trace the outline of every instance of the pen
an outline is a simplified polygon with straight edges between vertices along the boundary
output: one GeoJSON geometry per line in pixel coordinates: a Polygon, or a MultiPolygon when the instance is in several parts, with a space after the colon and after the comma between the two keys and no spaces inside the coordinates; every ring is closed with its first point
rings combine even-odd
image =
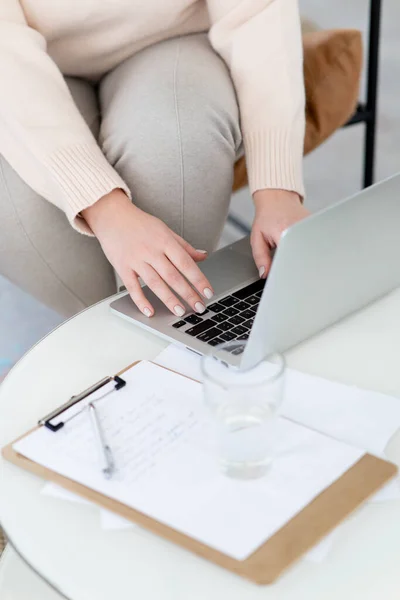
{"type": "Polygon", "coordinates": [[[89,403],[88,408],[91,421],[100,459],[101,469],[106,479],[111,479],[115,466],[111,450],[105,440],[104,434],[97,412],[93,403],[89,403]]]}

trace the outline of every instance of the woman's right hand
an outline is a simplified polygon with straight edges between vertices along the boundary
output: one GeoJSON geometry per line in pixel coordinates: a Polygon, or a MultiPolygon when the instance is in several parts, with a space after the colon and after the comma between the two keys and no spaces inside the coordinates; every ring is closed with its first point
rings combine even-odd
{"type": "Polygon", "coordinates": [[[185,312],[183,300],[196,312],[201,313],[206,310],[202,297],[209,299],[213,296],[213,288],[195,263],[206,259],[207,252],[195,249],[166,226],[161,220],[146,213],[132,204],[123,191],[115,190],[83,211],[82,215],[98,239],[106,256],[121,278],[135,304],[145,316],[150,317],[154,314],[154,309],[144,294],[138,279],[139,275],[145,283],[162,301],[174,315],[181,317],[185,312]]]}

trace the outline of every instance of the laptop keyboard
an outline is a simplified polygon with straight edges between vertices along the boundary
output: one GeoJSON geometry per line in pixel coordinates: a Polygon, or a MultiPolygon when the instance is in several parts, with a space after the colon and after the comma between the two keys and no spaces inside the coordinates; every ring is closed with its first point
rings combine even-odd
{"type": "Polygon", "coordinates": [[[173,327],[212,346],[235,340],[247,340],[249,335],[265,284],[265,280],[259,280],[207,306],[206,311],[200,315],[192,314],[174,323],[173,327]]]}

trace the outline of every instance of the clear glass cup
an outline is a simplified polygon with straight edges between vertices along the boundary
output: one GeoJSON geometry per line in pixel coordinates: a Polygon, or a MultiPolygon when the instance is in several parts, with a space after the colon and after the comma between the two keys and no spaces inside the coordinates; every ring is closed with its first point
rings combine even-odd
{"type": "Polygon", "coordinates": [[[205,403],[211,415],[213,435],[213,443],[221,470],[228,476],[243,479],[254,479],[264,475],[272,461],[273,452],[272,448],[274,425],[283,396],[284,377],[286,368],[284,357],[277,353],[271,354],[251,369],[241,370],[228,364],[224,360],[227,351],[240,355],[244,350],[245,342],[231,342],[219,346],[215,355],[202,357],[203,386],[205,403]]]}

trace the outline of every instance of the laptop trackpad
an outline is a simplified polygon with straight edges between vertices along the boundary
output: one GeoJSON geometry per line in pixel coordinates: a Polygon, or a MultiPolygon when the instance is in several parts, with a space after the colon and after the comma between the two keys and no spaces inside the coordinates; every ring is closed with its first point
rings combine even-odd
{"type": "Polygon", "coordinates": [[[246,282],[253,277],[258,277],[258,272],[253,259],[248,238],[245,238],[212,254],[204,263],[199,263],[199,267],[209,280],[213,287],[216,295],[223,293],[234,287],[246,282]]]}

